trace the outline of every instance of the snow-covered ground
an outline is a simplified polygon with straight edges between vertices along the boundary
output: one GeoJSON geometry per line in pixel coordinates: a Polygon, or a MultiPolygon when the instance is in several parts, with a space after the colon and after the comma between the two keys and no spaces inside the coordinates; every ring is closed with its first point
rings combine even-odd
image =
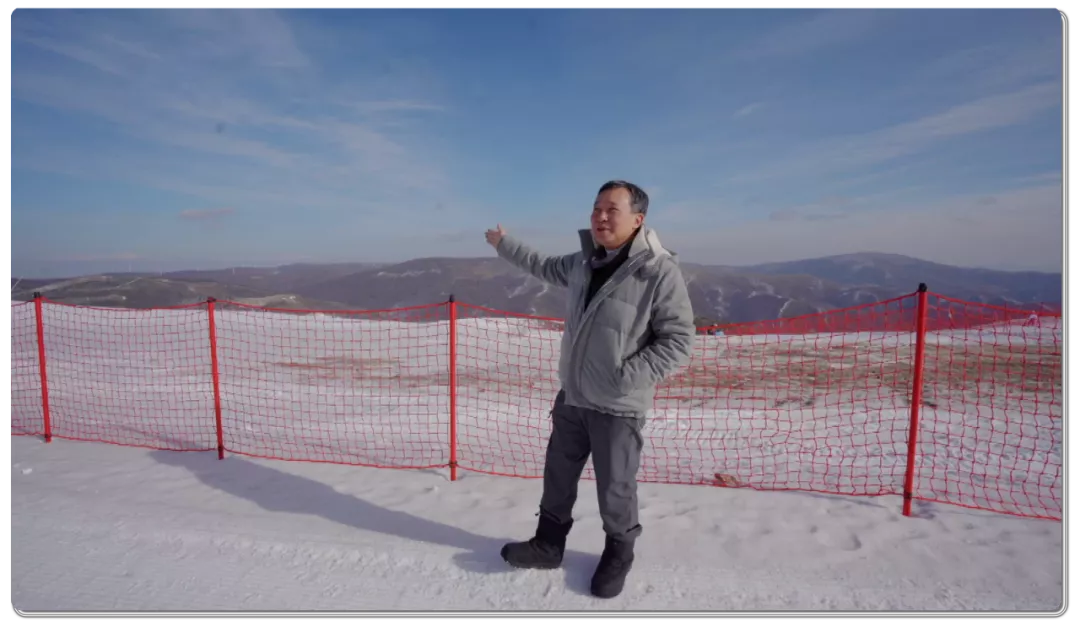
{"type": "MultiPolygon", "coordinates": [[[[880,333],[699,338],[691,367],[665,386],[650,419],[641,473],[644,537],[627,593],[612,603],[596,602],[585,594],[603,541],[592,482],[583,482],[567,567],[548,573],[509,572],[497,555],[503,541],[532,533],[541,484],[538,480],[489,476],[475,470],[536,477],[541,472],[560,336],[547,322],[464,313],[458,324],[457,456],[461,480],[450,483],[441,469],[407,471],[265,460],[235,454],[157,452],[161,448],[213,450],[217,445],[206,309],[158,311],[96,310],[46,305],[45,332],[54,435],[141,445],[149,449],[13,437],[13,600],[19,609],[734,609],[1057,609],[1061,603],[1062,523],[919,502],[917,518],[901,517],[899,496],[826,496],[805,489],[864,494],[902,491],[910,404],[912,335],[880,333]],[[709,483],[718,473],[741,485],[798,491],[772,492],[651,482],[709,483]]],[[[357,316],[218,311],[217,334],[224,444],[229,451],[274,458],[404,466],[441,466],[449,463],[449,332],[442,307],[414,310],[425,322],[394,322],[357,316]]],[[[917,457],[915,496],[1059,518],[1062,508],[1061,324],[1046,321],[1040,328],[1005,324],[931,334],[927,341],[927,372],[917,457]]],[[[42,415],[32,305],[13,306],[12,432],[40,432],[42,415]]]]}
{"type": "Polygon", "coordinates": [[[610,602],[588,597],[588,580],[601,550],[603,537],[592,482],[583,482],[565,567],[555,571],[514,571],[497,556],[503,541],[531,534],[541,482],[468,473],[453,483],[440,471],[403,471],[229,457],[219,462],[213,453],[183,453],[17,437],[12,439],[12,603],[21,611],[90,610],[220,611],[373,610],[1055,610],[1062,606],[1062,523],[919,503],[917,517],[902,517],[897,497],[861,498],[659,484],[641,485],[643,535],[625,593],[610,602]]]}

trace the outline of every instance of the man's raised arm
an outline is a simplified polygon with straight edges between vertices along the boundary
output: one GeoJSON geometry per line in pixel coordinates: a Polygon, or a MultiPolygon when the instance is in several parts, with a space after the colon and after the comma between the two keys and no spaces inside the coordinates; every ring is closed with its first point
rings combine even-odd
{"type": "Polygon", "coordinates": [[[521,242],[506,234],[500,224],[495,230],[487,230],[486,239],[496,250],[499,256],[526,272],[545,282],[558,286],[567,287],[569,275],[578,254],[574,253],[560,256],[544,256],[521,242]]]}

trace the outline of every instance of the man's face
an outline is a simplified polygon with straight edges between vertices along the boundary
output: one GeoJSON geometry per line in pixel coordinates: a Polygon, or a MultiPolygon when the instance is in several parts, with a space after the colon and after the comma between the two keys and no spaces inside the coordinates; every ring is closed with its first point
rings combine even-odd
{"type": "Polygon", "coordinates": [[[631,196],[629,191],[623,188],[616,188],[599,194],[595,200],[591,220],[591,229],[593,237],[596,243],[610,250],[617,248],[625,243],[642,223],[645,215],[638,213],[633,213],[631,207],[631,196]]]}

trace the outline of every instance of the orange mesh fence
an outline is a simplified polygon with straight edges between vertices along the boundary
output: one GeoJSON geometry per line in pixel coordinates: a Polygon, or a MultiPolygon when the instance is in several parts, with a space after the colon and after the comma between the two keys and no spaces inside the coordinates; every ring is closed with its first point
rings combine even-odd
{"type": "Polygon", "coordinates": [[[215,311],[224,443],[228,451],[257,457],[387,467],[446,467],[449,454],[448,309],[446,304],[399,310],[364,312],[314,312],[272,311],[220,301],[215,311]]]}
{"type": "Polygon", "coordinates": [[[212,403],[210,356],[205,305],[149,310],[87,308],[49,302],[45,304],[43,317],[52,431],[54,437],[170,450],[207,450],[216,447],[212,403]]]}
{"type": "Polygon", "coordinates": [[[511,314],[459,303],[457,327],[457,407],[458,463],[464,469],[494,474],[533,477],[542,474],[550,424],[549,413],[558,388],[558,357],[562,332],[562,321],[511,314]]]}
{"type": "Polygon", "coordinates": [[[656,408],[648,424],[649,454],[643,461],[644,476],[653,480],[772,490],[795,490],[862,495],[898,494],[903,488],[915,338],[913,296],[807,317],[758,322],[743,326],[736,336],[699,334],[690,366],[660,385],[656,408]]]}
{"type": "Polygon", "coordinates": [[[756,335],[788,335],[849,333],[858,332],[914,332],[916,308],[916,295],[908,295],[885,301],[798,317],[717,326],[706,328],[701,332],[733,336],[756,335]]]}
{"type": "Polygon", "coordinates": [[[43,435],[43,407],[39,366],[35,306],[31,301],[11,304],[12,349],[11,368],[11,426],[13,435],[43,435]]]}
{"type": "MultiPolygon", "coordinates": [[[[226,451],[258,457],[396,468],[450,468],[521,477],[542,477],[552,404],[559,387],[557,368],[563,325],[559,319],[530,317],[456,302],[382,311],[273,310],[227,302],[157,310],[95,309],[45,302],[43,312],[52,433],[57,437],[170,449],[226,451]]],[[[1061,317],[1045,311],[997,309],[928,294],[922,392],[913,462],[908,457],[920,294],[811,316],[700,329],[690,364],[660,385],[647,425],[640,481],[861,495],[903,494],[910,463],[913,498],[1038,517],[1061,518],[1061,317]]],[[[34,304],[12,305],[12,434],[41,434],[44,419],[34,304]]],[[[583,477],[593,478],[590,462],[583,477]]]]}
{"type": "Polygon", "coordinates": [[[988,509],[1014,514],[1059,518],[1062,512],[1063,427],[1062,422],[1062,318],[1045,315],[1034,321],[1031,311],[1005,309],[965,302],[930,294],[928,304],[924,383],[918,435],[915,498],[988,509]]]}
{"type": "MultiPolygon", "coordinates": [[[[914,339],[913,311],[904,311],[908,298],[827,314],[813,326],[846,326],[852,333],[808,333],[806,319],[781,320],[745,326],[745,336],[711,335],[712,329],[703,329],[696,340],[691,364],[659,387],[655,407],[648,418],[639,481],[718,485],[860,494],[898,493],[903,489],[914,339]],[[886,325],[907,314],[906,333],[858,331],[859,326],[886,325]]],[[[464,468],[504,475],[541,477],[550,425],[550,409],[559,386],[557,372],[561,322],[528,318],[461,304],[458,326],[458,423],[460,464],[464,468]]],[[[594,477],[590,460],[583,477],[594,477]]]]}

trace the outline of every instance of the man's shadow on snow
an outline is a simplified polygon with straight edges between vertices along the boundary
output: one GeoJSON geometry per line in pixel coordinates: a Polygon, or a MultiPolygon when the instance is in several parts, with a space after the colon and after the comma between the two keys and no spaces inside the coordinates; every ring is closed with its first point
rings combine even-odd
{"type": "MultiPolygon", "coordinates": [[[[507,541],[469,532],[462,529],[400,511],[386,509],[362,499],[338,492],[326,484],[278,470],[241,457],[231,456],[222,461],[203,452],[153,451],[152,456],[158,463],[186,469],[208,486],[253,502],[267,511],[316,515],[354,528],[463,550],[454,556],[454,561],[462,570],[488,574],[522,571],[512,568],[501,558],[500,549],[507,541]]],[[[591,575],[600,557],[567,549],[563,564],[568,590],[588,596],[591,575]]]]}

